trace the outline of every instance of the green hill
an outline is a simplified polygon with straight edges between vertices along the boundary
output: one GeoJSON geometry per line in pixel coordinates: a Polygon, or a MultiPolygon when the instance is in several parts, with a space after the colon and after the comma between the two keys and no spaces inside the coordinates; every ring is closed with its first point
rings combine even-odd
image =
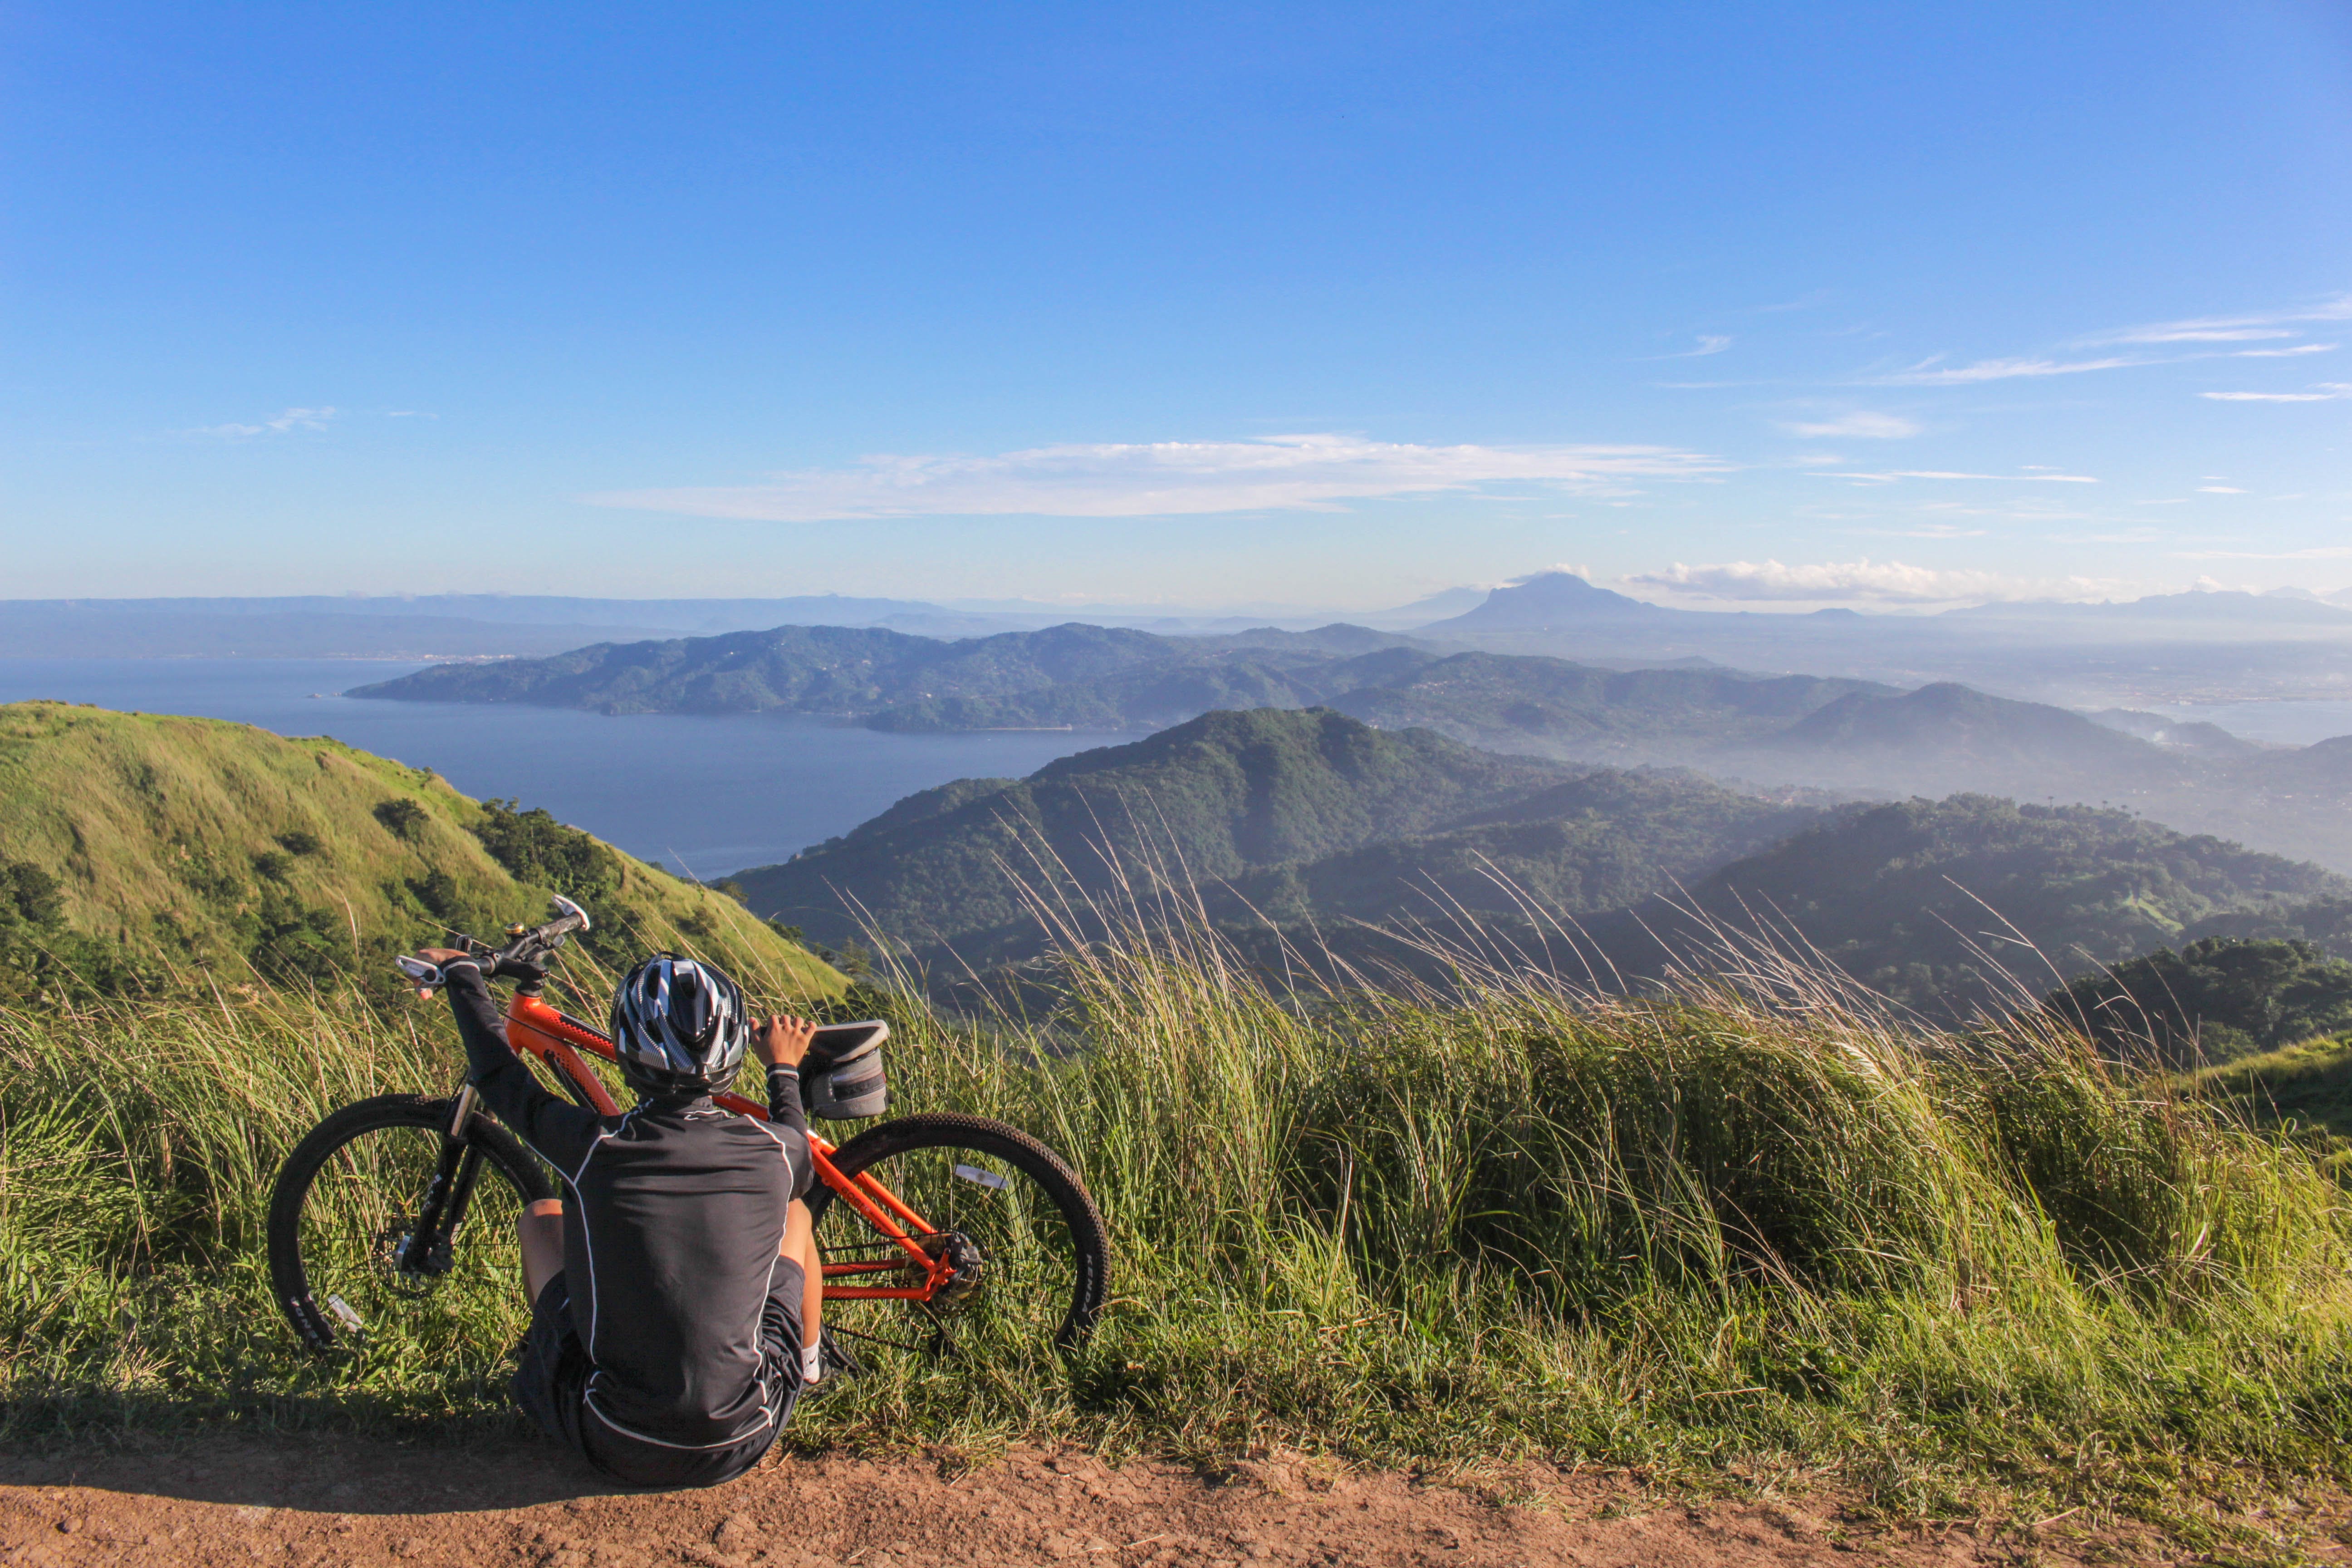
{"type": "Polygon", "coordinates": [[[1454,924],[1465,920],[1493,930],[1522,924],[1532,907],[1550,917],[1581,917],[1671,892],[1729,860],[1758,851],[1820,818],[1820,807],[1780,804],[1741,795],[1694,775],[1599,769],[1500,807],[1473,814],[1432,834],[1390,839],[1243,876],[1206,898],[1213,915],[1234,926],[1261,918],[1289,927],[1310,925],[1328,935],[1341,922],[1454,924]]]}
{"type": "Polygon", "coordinates": [[[2082,977],[2044,999],[2043,1006],[2056,1016],[2084,1027],[2111,1056],[2137,1058],[2149,1054],[2172,1066],[2236,1059],[2327,1035],[2352,1032],[2352,963],[2328,957],[2308,942],[2210,937],[2187,943],[2178,952],[2167,947],[2082,977]]]}
{"type": "Polygon", "coordinates": [[[1251,693],[1298,706],[1311,698],[1280,680],[1285,668],[1321,669],[1361,651],[1366,639],[1384,645],[1405,641],[1348,626],[1299,635],[1268,631],[1227,637],[1183,638],[1075,623],[1036,631],[948,641],[876,627],[792,626],[714,637],[597,645],[547,658],[439,666],[394,680],[357,688],[352,696],[398,700],[510,702],[591,709],[610,713],[782,711],[861,717],[889,712],[883,728],[964,729],[1067,723],[1113,728],[1192,717],[1203,709],[1152,693],[1153,682],[1187,675],[1205,682],[1203,692],[1251,693]]]}
{"type": "Polygon", "coordinates": [[[1288,862],[1315,860],[1375,842],[1414,837],[1470,815],[1517,802],[1574,772],[1564,764],[1482,752],[1423,731],[1382,731],[1325,710],[1214,712],[1130,744],[1060,759],[1024,780],[962,781],[910,797],[855,831],[782,864],[738,875],[752,909],[836,942],[855,931],[850,907],[863,908],[884,932],[916,946],[951,942],[968,957],[991,959],[1035,946],[1035,927],[1021,900],[1013,878],[1099,896],[1152,868],[1203,885],[1288,862]]]}
{"type": "Polygon", "coordinates": [[[321,738],[291,741],[256,728],[210,720],[123,713],[52,701],[0,705],[0,942],[11,950],[0,985],[20,992],[76,984],[101,989],[198,972],[231,983],[336,972],[378,978],[394,952],[459,929],[491,937],[510,921],[541,918],[551,890],[579,899],[597,923],[589,950],[608,961],[658,944],[694,948],[782,989],[806,993],[837,990],[841,978],[729,900],[638,861],[541,812],[468,799],[436,775],[321,738]]]}
{"type": "Polygon", "coordinates": [[[1658,902],[1591,926],[1595,938],[1627,973],[1656,973],[1667,949],[1689,951],[1709,921],[1738,930],[1770,924],[1799,934],[1811,947],[1873,988],[1914,1005],[1958,1011],[2045,991],[2050,982],[2180,942],[2185,930],[2230,911],[2271,909],[2352,894],[2352,882],[2317,866],[2258,852],[2212,837],[2186,835],[2117,809],[2032,805],[1969,795],[1844,811],[1759,855],[1727,865],[1692,890],[1686,912],[1658,902]]]}

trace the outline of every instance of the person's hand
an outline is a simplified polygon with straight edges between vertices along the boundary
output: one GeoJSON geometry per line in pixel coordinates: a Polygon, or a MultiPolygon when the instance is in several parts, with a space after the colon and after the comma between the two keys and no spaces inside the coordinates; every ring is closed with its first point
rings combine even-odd
{"type": "MultiPolygon", "coordinates": [[[[424,962],[439,966],[470,955],[459,950],[434,947],[418,949],[413,956],[424,962]]],[[[429,1000],[434,994],[430,986],[420,986],[415,993],[419,1000],[429,1000]]]]}
{"type": "Polygon", "coordinates": [[[816,1024],[808,1020],[786,1016],[772,1016],[758,1022],[754,1028],[752,1048],[759,1060],[767,1068],[781,1066],[797,1068],[806,1054],[817,1027],[816,1024]]]}

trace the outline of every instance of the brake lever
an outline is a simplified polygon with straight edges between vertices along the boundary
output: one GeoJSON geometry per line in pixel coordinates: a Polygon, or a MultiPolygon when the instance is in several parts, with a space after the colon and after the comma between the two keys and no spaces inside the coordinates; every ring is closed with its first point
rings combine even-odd
{"type": "Polygon", "coordinates": [[[406,978],[422,988],[429,990],[443,984],[445,977],[440,966],[407,954],[400,954],[394,962],[406,978]]]}

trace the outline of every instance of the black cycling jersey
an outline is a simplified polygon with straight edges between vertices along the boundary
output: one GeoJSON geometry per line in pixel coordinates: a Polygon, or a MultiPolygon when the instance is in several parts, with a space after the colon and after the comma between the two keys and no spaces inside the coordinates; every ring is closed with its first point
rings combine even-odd
{"type": "Polygon", "coordinates": [[[615,1432],[670,1448],[717,1448],[751,1437],[772,1422],[776,1391],[762,1388],[761,1313],[775,1283],[789,1201],[808,1190],[813,1168],[795,1071],[778,1068],[768,1076],[772,1121],[728,1112],[706,1097],[646,1099],[623,1115],[608,1119],[551,1094],[508,1044],[500,1014],[478,967],[459,961],[445,967],[446,987],[480,1099],[559,1173],[570,1192],[563,1216],[565,1268],[572,1324],[595,1369],[584,1394],[587,1413],[615,1432]]]}

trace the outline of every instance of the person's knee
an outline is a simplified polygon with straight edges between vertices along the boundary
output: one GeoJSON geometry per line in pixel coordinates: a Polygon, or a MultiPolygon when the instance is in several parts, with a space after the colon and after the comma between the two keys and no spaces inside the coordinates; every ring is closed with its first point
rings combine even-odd
{"type": "Polygon", "coordinates": [[[525,1214],[530,1217],[561,1216],[564,1211],[563,1200],[560,1198],[546,1198],[531,1201],[526,1207],[525,1214]]]}

